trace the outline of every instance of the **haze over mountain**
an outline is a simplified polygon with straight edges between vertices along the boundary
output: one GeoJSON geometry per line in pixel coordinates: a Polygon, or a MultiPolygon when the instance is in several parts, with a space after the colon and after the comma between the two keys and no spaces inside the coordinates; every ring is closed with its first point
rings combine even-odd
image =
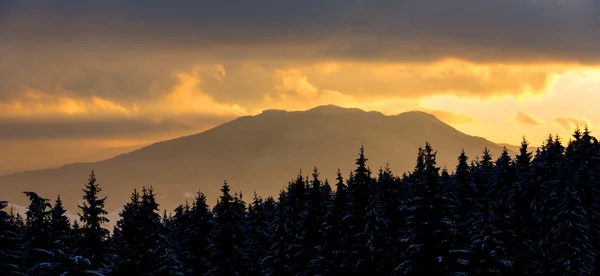
{"type": "Polygon", "coordinates": [[[23,165],[23,162],[13,163],[7,161],[0,163],[0,176],[2,176],[23,171],[50,168],[54,168],[73,163],[94,162],[105,160],[116,156],[120,154],[127,153],[146,146],[144,143],[143,145],[125,146],[100,148],[79,156],[62,158],[57,158],[54,156],[45,156],[45,159],[40,160],[40,158],[32,160],[32,162],[23,165]]]}
{"type": "MultiPolygon", "coordinates": [[[[90,171],[94,170],[102,189],[101,196],[108,196],[107,209],[112,212],[128,201],[131,190],[145,186],[153,186],[158,195],[161,207],[170,211],[200,190],[206,194],[210,204],[214,203],[224,180],[228,181],[234,191],[241,190],[248,201],[254,191],[263,196],[276,195],[286,183],[296,177],[302,168],[302,175],[310,175],[314,166],[318,167],[322,177],[333,181],[338,167],[345,178],[354,167],[354,162],[360,146],[364,145],[369,166],[375,172],[387,163],[397,175],[413,169],[418,148],[429,141],[438,153],[438,164],[447,166],[449,170],[453,170],[462,147],[471,158],[481,155],[483,147],[488,147],[495,157],[502,150],[502,146],[482,138],[464,134],[427,113],[416,111],[387,116],[377,112],[368,112],[329,105],[317,107],[306,111],[290,112],[279,110],[268,110],[259,115],[241,117],[201,133],[156,143],[146,147],[99,162],[70,164],[59,168],[24,172],[0,177],[0,187],[3,199],[15,204],[27,206],[28,202],[22,191],[30,190],[53,200],[60,193],[67,208],[74,211],[82,195],[82,187],[86,184],[90,171]]],[[[512,156],[516,153],[509,149],[512,156]]]]}

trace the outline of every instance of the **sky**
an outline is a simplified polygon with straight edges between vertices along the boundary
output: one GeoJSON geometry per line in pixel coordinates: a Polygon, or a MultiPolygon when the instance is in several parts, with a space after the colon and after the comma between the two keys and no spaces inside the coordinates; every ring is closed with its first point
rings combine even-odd
{"type": "Polygon", "coordinates": [[[240,116],[257,114],[266,109],[303,110],[327,104],[378,111],[391,115],[413,110],[429,112],[461,131],[500,143],[519,144],[524,135],[537,146],[552,132],[567,139],[575,126],[588,126],[593,132],[600,120],[600,50],[600,0],[453,0],[430,0],[228,1],[190,1],[174,3],[151,0],[138,1],[8,0],[0,2],[0,167],[2,172],[63,162],[102,148],[138,145],[197,133],[240,116]]]}

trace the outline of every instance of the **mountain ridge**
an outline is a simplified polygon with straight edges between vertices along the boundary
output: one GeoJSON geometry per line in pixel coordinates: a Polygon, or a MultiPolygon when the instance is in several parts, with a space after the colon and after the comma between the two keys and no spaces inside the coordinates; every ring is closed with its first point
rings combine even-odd
{"type": "Polygon", "coordinates": [[[388,162],[397,175],[412,169],[418,148],[428,140],[439,153],[439,165],[453,169],[462,148],[472,157],[478,156],[487,145],[495,156],[502,150],[501,146],[485,139],[465,134],[426,112],[412,111],[389,116],[378,112],[372,112],[329,105],[321,106],[304,111],[269,111],[253,116],[243,116],[202,132],[158,142],[99,162],[67,164],[58,168],[23,172],[0,177],[0,189],[6,192],[9,201],[26,206],[26,199],[20,192],[26,189],[35,191],[46,197],[53,198],[60,192],[67,207],[74,208],[81,197],[81,191],[91,170],[95,170],[99,183],[109,197],[107,205],[112,209],[121,207],[128,199],[132,190],[144,186],[153,186],[159,195],[166,195],[162,204],[168,209],[186,201],[185,195],[195,194],[200,188],[211,202],[216,199],[220,185],[226,180],[231,184],[233,190],[241,190],[247,195],[255,191],[264,196],[275,196],[277,192],[301,171],[306,175],[316,165],[323,176],[333,181],[336,172],[339,167],[344,176],[353,168],[358,148],[363,144],[372,170],[376,170],[388,162]],[[39,183],[52,183],[51,187],[39,183]]]}

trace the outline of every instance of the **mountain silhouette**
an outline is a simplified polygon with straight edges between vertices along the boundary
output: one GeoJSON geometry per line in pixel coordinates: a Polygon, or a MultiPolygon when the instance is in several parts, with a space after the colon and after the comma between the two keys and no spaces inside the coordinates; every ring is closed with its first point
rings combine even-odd
{"type": "MultiPolygon", "coordinates": [[[[482,138],[464,134],[427,113],[415,111],[389,116],[376,112],[368,112],[329,105],[302,111],[290,112],[279,110],[267,110],[258,115],[241,117],[200,133],[160,142],[99,162],[70,164],[58,168],[23,172],[0,177],[0,188],[3,199],[15,204],[26,206],[28,202],[22,191],[34,191],[47,198],[54,199],[60,194],[66,207],[75,212],[82,195],[82,188],[86,184],[90,171],[94,170],[102,190],[100,196],[107,196],[107,210],[112,211],[122,207],[128,200],[133,189],[148,186],[154,187],[162,208],[169,210],[191,198],[199,189],[205,194],[211,205],[215,203],[221,186],[226,179],[234,191],[242,191],[247,202],[255,191],[262,196],[275,196],[284,186],[301,172],[303,176],[310,175],[316,165],[322,177],[333,183],[338,167],[345,178],[353,168],[360,146],[364,145],[369,167],[374,173],[387,162],[397,175],[413,169],[418,149],[428,141],[438,152],[438,164],[452,171],[463,148],[470,158],[480,156],[484,147],[488,147],[495,158],[504,147],[482,138]]],[[[514,147],[509,149],[511,155],[515,156],[514,147]]]]}

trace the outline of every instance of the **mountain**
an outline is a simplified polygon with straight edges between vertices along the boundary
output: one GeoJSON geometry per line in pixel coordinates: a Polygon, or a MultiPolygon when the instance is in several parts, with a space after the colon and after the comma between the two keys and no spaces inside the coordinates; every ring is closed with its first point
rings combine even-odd
{"type": "Polygon", "coordinates": [[[44,168],[55,168],[67,164],[89,162],[95,162],[108,159],[124,153],[130,152],[143,147],[147,145],[136,145],[132,146],[109,147],[93,150],[81,156],[77,156],[60,159],[52,158],[52,153],[44,153],[47,154],[46,158],[42,160],[36,159],[29,162],[14,162],[14,160],[0,164],[0,176],[2,176],[23,171],[44,168]]]}
{"type": "Polygon", "coordinates": [[[86,155],[75,158],[65,159],[55,163],[53,167],[57,167],[72,163],[88,163],[102,161],[117,156],[121,154],[128,153],[146,146],[148,145],[135,145],[133,146],[109,147],[100,149],[86,155]]]}
{"type": "Polygon", "coordinates": [[[234,190],[241,190],[249,201],[254,190],[263,196],[275,195],[302,170],[302,175],[310,175],[314,166],[318,167],[322,178],[327,178],[332,182],[339,167],[345,177],[353,169],[360,145],[364,145],[368,163],[375,172],[387,162],[397,174],[414,169],[418,149],[428,140],[438,152],[438,163],[452,171],[462,147],[471,158],[481,155],[483,147],[488,147],[496,157],[502,150],[501,146],[485,139],[464,134],[427,113],[414,111],[388,117],[378,112],[367,112],[357,109],[348,109],[335,106],[321,106],[305,111],[289,112],[278,110],[268,110],[258,115],[241,117],[201,133],[160,142],[100,162],[71,164],[59,168],[24,172],[0,177],[0,187],[3,199],[19,205],[27,205],[27,199],[21,192],[25,190],[32,190],[45,197],[54,198],[60,193],[67,208],[73,209],[81,199],[82,191],[91,170],[95,170],[98,181],[102,189],[101,195],[108,195],[107,210],[112,211],[118,209],[128,200],[133,189],[152,185],[159,196],[159,202],[169,210],[191,198],[200,188],[212,204],[216,201],[223,181],[227,180],[234,190]]]}

